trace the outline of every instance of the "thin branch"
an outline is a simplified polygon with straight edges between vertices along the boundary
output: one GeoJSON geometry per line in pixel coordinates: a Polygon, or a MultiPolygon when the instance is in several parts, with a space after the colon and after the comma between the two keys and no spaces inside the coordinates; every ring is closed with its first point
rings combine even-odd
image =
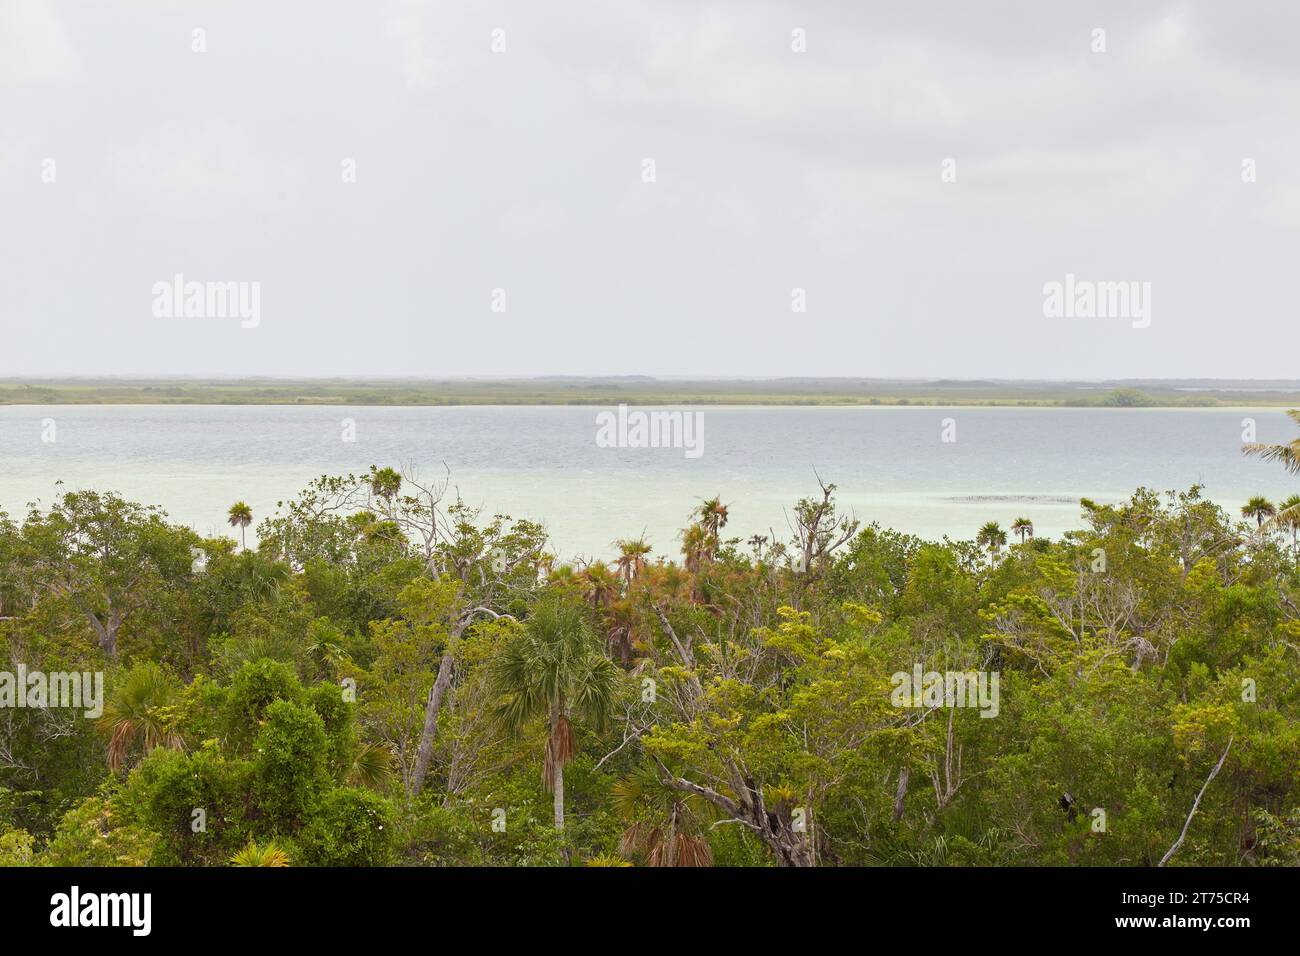
{"type": "Polygon", "coordinates": [[[1225,761],[1233,741],[1233,736],[1230,736],[1228,743],[1218,762],[1210,773],[1197,796],[1187,817],[1179,837],[1156,866],[1163,867],[1181,847],[1185,839],[1192,820],[1209,785],[1218,774],[1225,761]]]}

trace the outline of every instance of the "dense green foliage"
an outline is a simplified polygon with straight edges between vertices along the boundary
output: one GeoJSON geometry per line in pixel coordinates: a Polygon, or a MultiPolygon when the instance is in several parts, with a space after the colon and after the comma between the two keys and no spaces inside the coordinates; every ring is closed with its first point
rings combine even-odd
{"type": "Polygon", "coordinates": [[[257,526],[256,550],[170,524],[162,514],[111,495],[77,491],[17,522],[0,515],[0,668],[105,673],[103,716],[57,707],[0,707],[0,865],[352,865],[1155,865],[1169,854],[1172,864],[1296,865],[1300,858],[1300,573],[1289,510],[1237,519],[1191,490],[1161,495],[1141,488],[1123,505],[1082,504],[1081,529],[1053,541],[1033,537],[1031,515],[1006,532],[990,522],[973,542],[927,542],[839,515],[831,485],[794,506],[790,541],[727,538],[728,507],[714,497],[692,512],[676,558],[658,554],[667,542],[622,541],[614,562],[557,563],[538,524],[480,515],[413,475],[377,468],[368,475],[322,478],[257,526]],[[898,706],[895,676],[916,670],[998,676],[996,707],[898,706]]]}

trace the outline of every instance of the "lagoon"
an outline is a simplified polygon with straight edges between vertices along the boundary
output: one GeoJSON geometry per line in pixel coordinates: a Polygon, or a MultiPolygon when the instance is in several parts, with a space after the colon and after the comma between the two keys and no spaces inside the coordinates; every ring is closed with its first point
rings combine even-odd
{"type": "Polygon", "coordinates": [[[971,538],[983,522],[1031,518],[1040,537],[1080,527],[1079,497],[1109,502],[1126,499],[1139,484],[1165,491],[1203,483],[1206,495],[1235,513],[1250,495],[1263,494],[1276,501],[1300,490],[1300,484],[1277,466],[1240,455],[1244,420],[1253,418],[1260,442],[1290,441],[1295,426],[1278,408],[1134,409],[975,407],[809,407],[673,406],[702,416],[703,432],[698,458],[671,447],[601,447],[598,416],[614,406],[450,406],[434,407],[57,405],[0,407],[0,509],[18,518],[32,500],[48,503],[60,488],[109,490],[165,508],[173,520],[206,534],[229,534],[224,511],[237,499],[248,501],[258,522],[317,475],[367,471],[368,465],[415,465],[425,479],[449,470],[453,489],[488,512],[544,521],[560,556],[612,556],[615,539],[645,534],[658,554],[678,555],[680,531],[698,500],[718,494],[731,507],[727,535],[745,538],[756,532],[788,537],[787,513],[799,497],[817,492],[817,475],[838,485],[840,503],[862,520],[932,538],[971,538]]]}

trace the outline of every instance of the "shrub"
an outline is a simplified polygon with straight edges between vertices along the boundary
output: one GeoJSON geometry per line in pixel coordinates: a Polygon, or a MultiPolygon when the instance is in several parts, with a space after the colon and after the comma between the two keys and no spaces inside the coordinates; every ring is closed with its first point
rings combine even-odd
{"type": "Polygon", "coordinates": [[[329,744],[321,717],[313,709],[285,700],[278,700],[266,708],[265,721],[255,741],[255,784],[259,808],[265,814],[272,829],[281,832],[293,832],[311,815],[320,796],[329,783],[328,770],[329,744]]]}
{"type": "Polygon", "coordinates": [[[223,865],[246,838],[248,829],[246,795],[251,784],[252,770],[250,762],[227,760],[211,742],[196,752],[187,755],[157,749],[132,776],[121,802],[130,806],[132,792],[143,791],[146,796],[143,813],[151,829],[159,834],[159,843],[154,852],[154,862],[166,865],[223,865]]]}
{"type": "Polygon", "coordinates": [[[357,788],[339,788],[329,792],[322,800],[319,808],[299,837],[300,854],[305,864],[322,866],[382,866],[390,862],[392,855],[394,825],[394,812],[388,800],[370,791],[357,788]]]}
{"type": "Polygon", "coordinates": [[[276,701],[299,701],[302,696],[302,686],[292,668],[286,664],[264,659],[243,664],[233,677],[226,698],[223,715],[223,724],[227,739],[234,750],[246,750],[265,718],[268,708],[276,701]]]}

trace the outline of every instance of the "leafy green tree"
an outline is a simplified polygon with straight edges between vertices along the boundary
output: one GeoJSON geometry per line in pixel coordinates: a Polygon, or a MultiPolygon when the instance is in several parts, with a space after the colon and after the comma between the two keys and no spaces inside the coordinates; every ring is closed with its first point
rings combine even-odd
{"type": "Polygon", "coordinates": [[[102,650],[110,659],[119,656],[119,635],[124,625],[143,609],[165,605],[168,587],[188,579],[192,562],[191,549],[198,539],[191,531],[168,526],[161,511],[128,502],[116,494],[87,491],[67,493],[44,513],[33,509],[23,527],[23,556],[34,592],[46,589],[66,599],[92,628],[102,650]]]}
{"type": "Polygon", "coordinates": [[[131,774],[122,802],[126,820],[140,823],[158,837],[150,862],[159,865],[223,865],[251,835],[252,825],[249,796],[255,785],[255,769],[250,761],[230,758],[212,741],[187,754],[158,748],[131,774]]]}
{"type": "Polygon", "coordinates": [[[240,754],[248,753],[257,734],[266,721],[270,706],[281,701],[297,703],[301,700],[303,692],[301,683],[292,669],[284,663],[263,659],[245,663],[233,676],[220,704],[220,719],[224,742],[233,753],[240,754]]]}
{"type": "Polygon", "coordinates": [[[836,800],[841,787],[858,785],[869,772],[870,757],[904,721],[906,715],[892,708],[881,650],[866,637],[881,624],[880,614],[862,605],[843,608],[842,633],[834,634],[814,623],[811,614],[782,606],[776,627],[760,627],[724,654],[706,642],[697,658],[692,642],[684,641],[665,613],[660,622],[678,659],[658,668],[658,677],[672,687],[659,696],[669,709],[642,740],[647,752],[658,767],[662,786],[707,801],[722,818],[743,827],[766,846],[778,866],[804,867],[815,865],[817,822],[822,804],[836,800]],[[739,673],[730,664],[737,656],[750,662],[739,673]]]}
{"type": "Polygon", "coordinates": [[[0,867],[29,866],[33,865],[34,853],[34,837],[25,830],[17,829],[10,829],[0,833],[0,867]]]}
{"type": "Polygon", "coordinates": [[[89,796],[67,811],[50,841],[39,854],[39,864],[58,867],[144,866],[151,862],[155,844],[159,839],[156,833],[134,823],[116,824],[115,815],[111,802],[102,796],[89,796]]]}

